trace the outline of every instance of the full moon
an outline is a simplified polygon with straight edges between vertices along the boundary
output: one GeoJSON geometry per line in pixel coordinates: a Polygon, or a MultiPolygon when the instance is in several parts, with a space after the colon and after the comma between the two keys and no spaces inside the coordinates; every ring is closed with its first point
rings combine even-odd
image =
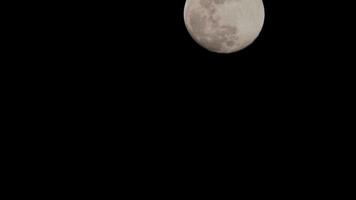
{"type": "Polygon", "coordinates": [[[221,53],[231,53],[236,52],[250,45],[258,36],[262,29],[265,17],[264,6],[262,0],[187,0],[184,9],[184,19],[188,31],[194,40],[201,46],[212,52],[221,53]]]}

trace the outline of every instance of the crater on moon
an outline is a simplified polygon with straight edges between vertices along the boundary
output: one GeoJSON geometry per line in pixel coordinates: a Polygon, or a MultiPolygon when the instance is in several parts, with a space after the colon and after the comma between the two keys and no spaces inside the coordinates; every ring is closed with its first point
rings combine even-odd
{"type": "Polygon", "coordinates": [[[184,15],[186,26],[189,32],[195,41],[205,48],[211,51],[221,53],[229,53],[237,51],[251,44],[257,37],[262,28],[264,17],[264,10],[262,0],[187,0],[185,8],[184,15]]]}

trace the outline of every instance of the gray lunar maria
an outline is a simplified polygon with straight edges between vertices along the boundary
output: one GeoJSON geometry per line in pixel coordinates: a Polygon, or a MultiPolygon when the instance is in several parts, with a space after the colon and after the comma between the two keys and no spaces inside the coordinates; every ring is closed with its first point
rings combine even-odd
{"type": "Polygon", "coordinates": [[[265,16],[264,7],[262,0],[187,0],[184,11],[184,20],[189,33],[195,41],[203,47],[210,51],[220,53],[230,53],[238,51],[250,45],[258,36],[263,26],[265,16]]]}

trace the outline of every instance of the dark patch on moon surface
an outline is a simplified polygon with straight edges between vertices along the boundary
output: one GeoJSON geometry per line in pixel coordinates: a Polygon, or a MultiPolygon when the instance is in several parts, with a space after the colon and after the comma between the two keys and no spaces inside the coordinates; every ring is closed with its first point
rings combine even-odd
{"type": "Polygon", "coordinates": [[[213,4],[224,4],[229,0],[200,0],[199,2],[201,6],[206,12],[206,14],[203,14],[196,9],[192,11],[189,18],[193,33],[201,37],[195,38],[200,42],[201,42],[207,46],[209,50],[220,52],[222,52],[224,45],[230,48],[233,47],[238,40],[239,39],[236,35],[238,30],[236,26],[224,25],[221,24],[221,19],[215,15],[216,11],[216,6],[213,4]],[[209,24],[212,31],[213,30],[215,31],[211,32],[207,31],[209,24]]]}

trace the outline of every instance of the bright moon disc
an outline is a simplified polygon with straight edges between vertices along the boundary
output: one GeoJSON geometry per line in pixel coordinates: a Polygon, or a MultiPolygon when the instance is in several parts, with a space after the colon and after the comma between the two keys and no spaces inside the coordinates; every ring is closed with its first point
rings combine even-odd
{"type": "Polygon", "coordinates": [[[230,53],[238,51],[250,45],[258,36],[263,26],[265,16],[263,3],[262,0],[187,0],[184,11],[184,20],[189,33],[195,41],[203,47],[210,51],[220,53],[230,53]]]}

